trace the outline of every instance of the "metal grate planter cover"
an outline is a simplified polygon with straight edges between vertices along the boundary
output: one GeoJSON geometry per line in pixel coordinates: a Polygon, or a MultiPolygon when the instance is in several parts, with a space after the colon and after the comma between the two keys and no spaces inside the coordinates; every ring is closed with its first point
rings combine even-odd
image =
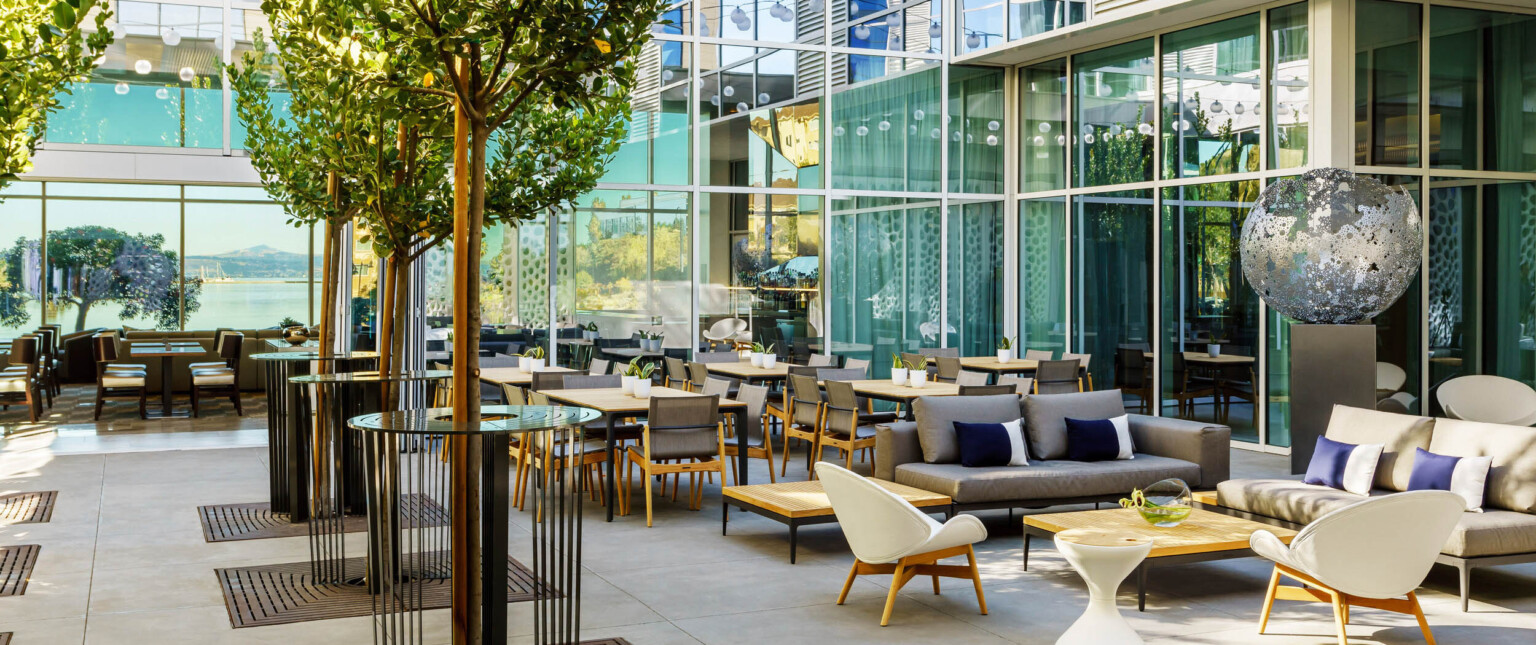
{"type": "Polygon", "coordinates": [[[1241,237],[1241,256],[1244,275],[1267,304],[1283,314],[1305,324],[1352,324],[1379,315],[1401,296],[1420,269],[1423,225],[1412,197],[1402,188],[1390,188],[1375,179],[1338,169],[1326,168],[1307,172],[1298,178],[1278,181],[1266,188],[1245,221],[1241,237]]]}

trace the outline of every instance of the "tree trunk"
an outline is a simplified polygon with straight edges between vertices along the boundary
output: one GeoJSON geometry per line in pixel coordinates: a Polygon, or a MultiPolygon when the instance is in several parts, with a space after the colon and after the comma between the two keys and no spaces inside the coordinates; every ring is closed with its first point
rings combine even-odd
{"type": "MultiPolygon", "coordinates": [[[[393,322],[393,329],[389,344],[398,371],[403,371],[405,360],[404,343],[405,335],[403,330],[407,329],[407,317],[411,314],[409,306],[410,300],[411,271],[415,261],[406,257],[395,269],[395,286],[393,290],[394,303],[392,308],[393,322]]],[[[399,389],[395,391],[395,400],[391,401],[392,409],[398,409],[399,389]]]]}
{"type": "Polygon", "coordinates": [[[377,316],[378,328],[375,344],[379,355],[379,370],[387,378],[380,383],[381,388],[380,397],[385,410],[395,410],[393,394],[396,389],[392,387],[387,377],[392,377],[400,372],[398,364],[400,358],[394,351],[392,340],[396,332],[394,310],[395,301],[394,292],[397,286],[395,276],[398,269],[397,259],[402,253],[397,248],[385,260],[382,281],[382,291],[378,300],[377,316]]]}
{"type": "MultiPolygon", "coordinates": [[[[468,645],[477,638],[484,619],[480,604],[482,590],[478,578],[480,548],[479,503],[480,456],[478,441],[470,436],[450,441],[450,476],[452,527],[451,543],[452,589],[451,616],[454,645],[468,645]]],[[[471,311],[469,297],[468,253],[460,245],[470,239],[473,230],[470,194],[471,165],[469,152],[471,135],[469,116],[461,102],[455,106],[453,167],[454,177],[454,293],[453,310],[454,352],[452,388],[453,394],[453,417],[457,422],[472,419],[477,413],[477,397],[470,397],[469,348],[476,340],[468,333],[471,311]]],[[[468,74],[468,63],[462,58],[456,61],[462,74],[468,74]]]]}
{"type": "Polygon", "coordinates": [[[88,311],[92,303],[88,301],[82,301],[77,306],[77,311],[75,332],[83,331],[85,327],[88,311]]]}

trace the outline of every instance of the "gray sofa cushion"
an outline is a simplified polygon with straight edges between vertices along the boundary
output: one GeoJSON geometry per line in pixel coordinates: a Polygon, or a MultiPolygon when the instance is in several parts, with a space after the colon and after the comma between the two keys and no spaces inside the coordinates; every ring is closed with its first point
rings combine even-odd
{"type": "Polygon", "coordinates": [[[1171,476],[1190,481],[1199,480],[1199,466],[1186,461],[1137,453],[1136,459],[1086,463],[1063,460],[1033,462],[1027,467],[1003,467],[969,468],[956,464],[916,463],[903,464],[895,468],[895,482],[948,495],[957,503],[964,504],[1008,501],[1050,500],[1128,494],[1133,488],[1144,487],[1171,476]]]}
{"type": "Polygon", "coordinates": [[[1400,492],[1406,490],[1411,473],[1415,448],[1429,449],[1432,431],[1435,427],[1435,420],[1431,418],[1336,405],[1332,410],[1325,436],[1330,439],[1352,444],[1383,444],[1384,448],[1376,470],[1374,487],[1400,492]]]}
{"type": "Polygon", "coordinates": [[[1443,552],[1451,555],[1471,557],[1528,553],[1536,552],[1536,516],[1509,511],[1490,510],[1482,513],[1465,513],[1448,540],[1443,552]]]}
{"type": "Polygon", "coordinates": [[[1359,495],[1323,486],[1305,484],[1298,480],[1274,479],[1235,479],[1217,484],[1218,505],[1233,509],[1299,524],[1307,524],[1330,511],[1367,499],[1359,495]]]}
{"type": "Polygon", "coordinates": [[[1484,423],[1449,419],[1436,419],[1433,436],[1427,449],[1434,453],[1458,456],[1492,456],[1492,466],[1488,476],[1484,508],[1497,508],[1524,513],[1536,513],[1536,428],[1484,423]]]}
{"type": "Polygon", "coordinates": [[[913,403],[913,412],[925,462],[938,464],[959,462],[959,452],[953,424],[956,421],[975,423],[1001,423],[1021,418],[1017,394],[987,396],[948,396],[920,397],[913,403]]]}
{"type": "Polygon", "coordinates": [[[1025,396],[1021,404],[1025,420],[1030,453],[1034,459],[1047,460],[1064,458],[1067,454],[1067,435],[1065,418],[1086,419],[1108,419],[1125,414],[1120,390],[1104,390],[1092,392],[1025,396]]]}

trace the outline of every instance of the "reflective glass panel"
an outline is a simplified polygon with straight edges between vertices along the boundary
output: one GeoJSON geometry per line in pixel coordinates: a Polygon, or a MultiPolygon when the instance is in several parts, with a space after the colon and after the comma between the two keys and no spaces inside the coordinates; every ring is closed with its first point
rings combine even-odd
{"type": "Polygon", "coordinates": [[[1009,13],[1009,40],[1022,39],[1083,22],[1088,14],[1089,2],[1082,0],[1011,0],[1008,5],[1009,13]]]}
{"type": "MultiPolygon", "coordinates": [[[[1308,10],[1305,2],[1274,9],[1269,12],[1271,103],[1268,112],[1271,124],[1269,150],[1271,168],[1298,168],[1306,165],[1311,106],[1308,10]]],[[[1259,111],[1258,103],[1248,103],[1244,106],[1251,114],[1259,111]]]]}
{"type": "Polygon", "coordinates": [[[1021,83],[1023,117],[1020,135],[1020,185],[1023,192],[1066,189],[1066,155],[1068,138],[1066,116],[1066,59],[1059,59],[1021,69],[1021,83]]]}
{"type": "MultiPolygon", "coordinates": [[[[1095,387],[1107,387],[1117,382],[1116,357],[1119,346],[1149,347],[1153,340],[1152,311],[1154,290],[1152,266],[1156,216],[1150,191],[1126,191],[1073,197],[1074,217],[1072,236],[1073,266],[1073,320],[1071,346],[1077,352],[1091,355],[1089,371],[1095,387]]],[[[1135,407],[1136,402],[1128,399],[1127,406],[1135,407]]]]}
{"type": "Polygon", "coordinates": [[[311,255],[309,227],[295,228],[287,223],[289,217],[278,204],[233,204],[189,202],[186,206],[186,252],[185,269],[188,281],[201,283],[196,311],[188,308],[185,325],[189,329],[259,329],[277,326],[282,319],[306,320],[309,314],[309,270],[314,260],[311,255]]]}
{"type": "Polygon", "coordinates": [[[723,348],[734,331],[739,339],[773,345],[802,364],[809,354],[821,352],[823,313],[820,296],[821,198],[812,196],[710,193],[701,205],[699,232],[703,244],[700,252],[699,331],[702,342],[720,341],[723,348]]]}
{"type": "Polygon", "coordinates": [[[1163,94],[1164,178],[1174,178],[1215,175],[1260,170],[1257,154],[1262,115],[1252,112],[1261,102],[1259,59],[1259,15],[1252,14],[1163,36],[1163,94]]]}
{"type": "Polygon", "coordinates": [[[898,198],[858,198],[837,200],[832,213],[829,274],[826,290],[831,310],[831,352],[850,358],[871,360],[871,378],[888,378],[892,354],[940,345],[940,266],[941,260],[940,209],[936,200],[909,204],[898,198]]]}
{"type": "Polygon", "coordinates": [[[939,69],[929,68],[921,71],[888,76],[838,89],[832,100],[832,125],[830,132],[833,149],[832,184],[833,189],[936,192],[940,189],[940,146],[944,137],[940,107],[941,88],[939,69]]]}
{"type": "MultiPolygon", "coordinates": [[[[1003,145],[1005,115],[1003,87],[1004,70],[1000,68],[983,68],[951,66],[949,97],[949,191],[968,193],[1003,193],[1003,145]]],[[[908,125],[908,137],[920,136],[916,122],[908,125]]]]}
{"type": "Polygon", "coordinates": [[[1081,54],[1074,57],[1075,77],[1074,129],[1071,140],[1075,151],[1074,186],[1097,186],[1149,181],[1153,178],[1153,146],[1155,98],[1153,58],[1153,40],[1144,39],[1081,54]]]}
{"type": "Polygon", "coordinates": [[[959,348],[961,356],[982,356],[994,354],[997,342],[1003,338],[1005,244],[1003,206],[1001,202],[951,204],[949,208],[948,237],[948,317],[945,346],[959,348]]]}
{"type": "Polygon", "coordinates": [[[1023,199],[1019,205],[1018,249],[1019,265],[1019,326],[1018,349],[1060,352],[1066,349],[1066,225],[1067,221],[1066,198],[1023,199]]]}
{"type": "Polygon", "coordinates": [[[42,199],[10,197],[0,202],[0,229],[5,233],[0,239],[0,247],[4,254],[0,256],[0,309],[0,339],[9,339],[36,329],[45,322],[42,317],[41,280],[43,274],[41,242],[43,232],[42,199]]]}
{"type": "Polygon", "coordinates": [[[1536,140],[1536,105],[1529,98],[1536,95],[1536,78],[1531,72],[1536,66],[1536,16],[1436,6],[1432,8],[1430,55],[1430,164],[1437,168],[1523,172],[1536,171],[1536,152],[1530,144],[1536,140]]]}
{"type": "Polygon", "coordinates": [[[1356,164],[1362,165],[1415,167],[1419,165],[1420,61],[1421,5],[1378,0],[1357,0],[1355,14],[1370,17],[1356,22],[1356,62],[1355,85],[1356,125],[1356,164]]]}

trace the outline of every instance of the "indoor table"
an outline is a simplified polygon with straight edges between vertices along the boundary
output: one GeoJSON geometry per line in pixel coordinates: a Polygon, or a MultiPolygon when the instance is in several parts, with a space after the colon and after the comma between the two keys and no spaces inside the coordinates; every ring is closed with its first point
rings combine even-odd
{"type": "Polygon", "coordinates": [[[203,347],[195,342],[185,341],[192,342],[191,346],[178,344],[156,342],[151,344],[130,344],[129,353],[130,358],[159,358],[161,362],[161,409],[157,415],[153,410],[147,415],[151,418],[169,418],[190,416],[188,412],[175,412],[172,407],[172,379],[173,359],[180,356],[202,355],[207,353],[203,347]]]}

